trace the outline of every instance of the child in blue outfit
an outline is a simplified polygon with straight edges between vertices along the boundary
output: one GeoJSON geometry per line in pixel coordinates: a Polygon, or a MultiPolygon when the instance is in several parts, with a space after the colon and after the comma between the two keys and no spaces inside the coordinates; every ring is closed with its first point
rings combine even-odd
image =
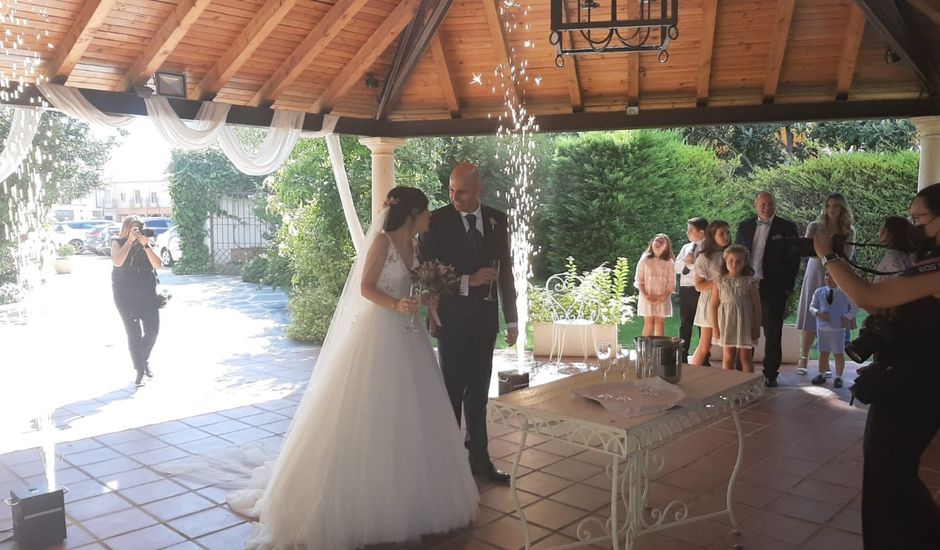
{"type": "Polygon", "coordinates": [[[826,380],[826,374],[829,370],[829,355],[833,353],[836,370],[836,375],[833,386],[840,389],[843,385],[842,377],[845,364],[845,358],[844,351],[846,330],[850,327],[856,316],[858,309],[838,286],[827,271],[825,277],[826,286],[820,287],[814,292],[809,312],[816,317],[817,338],[819,355],[819,374],[811,380],[814,385],[824,384],[826,380]]]}

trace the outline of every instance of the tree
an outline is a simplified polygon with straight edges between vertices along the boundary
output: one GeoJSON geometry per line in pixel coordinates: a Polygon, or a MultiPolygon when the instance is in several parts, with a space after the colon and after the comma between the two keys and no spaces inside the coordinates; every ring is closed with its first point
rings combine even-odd
{"type": "Polygon", "coordinates": [[[819,145],[834,151],[851,151],[856,150],[874,152],[890,152],[914,149],[918,142],[917,131],[912,123],[905,119],[886,119],[884,120],[847,121],[834,121],[804,124],[805,132],[808,138],[819,145]]]}

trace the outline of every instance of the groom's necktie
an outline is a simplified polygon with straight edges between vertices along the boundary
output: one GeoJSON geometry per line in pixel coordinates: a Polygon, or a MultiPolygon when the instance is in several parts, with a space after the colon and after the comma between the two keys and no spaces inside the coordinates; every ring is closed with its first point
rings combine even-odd
{"type": "Polygon", "coordinates": [[[467,214],[465,218],[468,224],[467,235],[473,248],[475,253],[479,253],[482,249],[483,237],[476,225],[476,215],[472,214],[467,214]]]}

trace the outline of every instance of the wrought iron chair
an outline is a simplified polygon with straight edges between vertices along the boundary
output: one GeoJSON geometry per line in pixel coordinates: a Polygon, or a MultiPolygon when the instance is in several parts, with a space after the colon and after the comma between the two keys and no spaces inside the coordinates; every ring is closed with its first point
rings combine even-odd
{"type": "Polygon", "coordinates": [[[552,314],[552,342],[549,355],[549,363],[554,356],[556,361],[560,361],[564,355],[565,342],[569,329],[577,329],[580,339],[582,355],[586,361],[589,349],[597,350],[596,322],[598,313],[598,301],[587,293],[583,276],[569,273],[554,274],[546,280],[545,288],[552,314]],[[588,336],[592,347],[588,347],[588,336]]]}

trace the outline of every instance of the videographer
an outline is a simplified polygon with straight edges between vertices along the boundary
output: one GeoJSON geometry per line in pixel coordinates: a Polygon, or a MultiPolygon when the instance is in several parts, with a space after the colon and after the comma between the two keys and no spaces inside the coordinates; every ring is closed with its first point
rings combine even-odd
{"type": "Polygon", "coordinates": [[[862,523],[865,550],[940,549],[940,511],[918,474],[920,457],[940,427],[940,400],[936,391],[940,383],[940,360],[935,342],[940,332],[940,187],[939,183],[922,189],[910,204],[909,212],[914,225],[914,239],[918,262],[902,276],[872,284],[857,275],[846,259],[833,253],[832,235],[823,230],[814,236],[815,251],[841,288],[861,308],[879,313],[868,318],[860,336],[853,344],[865,355],[874,350],[875,362],[860,372],[852,393],[861,400],[870,402],[864,440],[862,523]]]}
{"type": "Polygon", "coordinates": [[[128,340],[128,345],[134,368],[137,373],[134,384],[141,387],[145,374],[148,378],[153,376],[148,363],[150,354],[159,331],[159,304],[156,291],[156,270],[161,264],[161,260],[150,246],[149,239],[153,234],[152,230],[145,230],[139,218],[135,216],[129,216],[123,220],[119,236],[111,243],[111,256],[114,267],[112,271],[112,284],[114,300],[125,327],[128,340]]]}

